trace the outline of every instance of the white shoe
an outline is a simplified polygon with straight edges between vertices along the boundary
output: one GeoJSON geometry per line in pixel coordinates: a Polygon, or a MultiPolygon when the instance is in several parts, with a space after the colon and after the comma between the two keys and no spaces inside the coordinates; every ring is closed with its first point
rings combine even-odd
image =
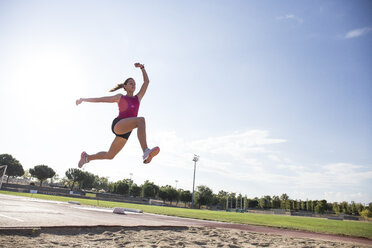
{"type": "Polygon", "coordinates": [[[147,164],[151,162],[152,158],[156,156],[160,151],[160,148],[159,147],[155,147],[151,149],[147,149],[144,153],[143,158],[143,163],[147,164]]]}

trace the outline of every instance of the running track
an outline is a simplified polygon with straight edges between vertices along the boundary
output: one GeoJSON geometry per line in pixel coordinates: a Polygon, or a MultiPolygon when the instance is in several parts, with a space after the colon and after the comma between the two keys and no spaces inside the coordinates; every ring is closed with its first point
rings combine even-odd
{"type": "Polygon", "coordinates": [[[132,213],[128,212],[124,215],[113,214],[113,209],[75,205],[64,202],[49,201],[25,197],[22,197],[0,194],[0,231],[3,230],[23,228],[36,228],[72,226],[81,227],[108,226],[115,226],[134,227],[138,226],[159,227],[176,227],[195,226],[236,229],[254,232],[275,234],[303,238],[309,238],[338,241],[353,242],[372,246],[372,240],[363,238],[357,238],[334,235],[313,233],[309,232],[266,227],[249,225],[235,224],[221,222],[200,220],[143,213],[132,213]]]}

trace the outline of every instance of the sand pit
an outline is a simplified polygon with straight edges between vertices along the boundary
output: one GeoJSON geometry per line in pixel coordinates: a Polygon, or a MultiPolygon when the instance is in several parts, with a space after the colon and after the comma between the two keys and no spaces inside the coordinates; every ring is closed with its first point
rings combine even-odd
{"type": "Polygon", "coordinates": [[[305,238],[295,238],[272,234],[266,234],[237,230],[206,227],[133,227],[129,228],[117,227],[95,227],[93,228],[63,228],[31,229],[20,231],[1,232],[0,237],[0,247],[20,247],[24,248],[33,247],[106,247],[191,247],[273,247],[277,248],[282,247],[300,247],[304,248],[317,247],[372,247],[366,245],[322,240],[305,238]]]}

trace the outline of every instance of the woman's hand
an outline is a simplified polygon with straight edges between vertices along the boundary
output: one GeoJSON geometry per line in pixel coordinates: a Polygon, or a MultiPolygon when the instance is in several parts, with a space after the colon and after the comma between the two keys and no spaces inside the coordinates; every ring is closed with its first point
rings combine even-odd
{"type": "Polygon", "coordinates": [[[138,67],[142,69],[143,67],[144,69],[144,65],[140,63],[136,63],[134,64],[136,68],[137,67],[138,67]]]}
{"type": "Polygon", "coordinates": [[[83,101],[83,99],[81,98],[77,100],[76,101],[76,105],[78,105],[82,103],[83,101]]]}

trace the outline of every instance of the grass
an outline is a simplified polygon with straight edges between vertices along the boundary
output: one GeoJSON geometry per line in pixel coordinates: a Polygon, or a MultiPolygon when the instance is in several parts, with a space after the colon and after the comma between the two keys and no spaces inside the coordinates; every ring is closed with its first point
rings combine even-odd
{"type": "Polygon", "coordinates": [[[23,193],[4,191],[0,191],[1,194],[15,195],[20,196],[31,197],[40,199],[60,201],[66,202],[71,201],[78,201],[84,205],[89,205],[113,208],[118,207],[140,209],[144,212],[151,213],[189,218],[208,220],[212,220],[232,223],[247,224],[301,230],[322,233],[334,234],[358,237],[362,237],[372,239],[372,223],[368,222],[350,221],[340,221],[317,218],[273,215],[227,212],[190,209],[144,205],[136,204],[115,202],[77,198],[37,194],[23,193]]]}

